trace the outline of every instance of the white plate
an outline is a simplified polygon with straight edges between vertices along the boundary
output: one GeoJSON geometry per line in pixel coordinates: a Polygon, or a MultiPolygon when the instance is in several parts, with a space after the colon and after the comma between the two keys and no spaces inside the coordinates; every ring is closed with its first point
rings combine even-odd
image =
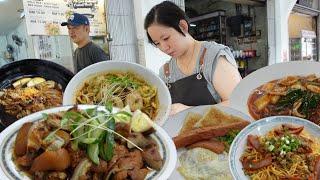
{"type": "MultiPolygon", "coordinates": [[[[207,105],[203,106],[197,106],[183,111],[169,118],[165,124],[164,123],[163,128],[166,130],[170,137],[174,137],[178,135],[181,128],[184,123],[186,117],[189,112],[198,113],[203,115],[209,110],[212,105],[207,105]]],[[[253,121],[253,119],[243,113],[229,107],[227,107],[219,105],[214,105],[214,107],[216,107],[220,110],[228,114],[234,115],[244,119],[244,120],[253,121]]],[[[176,169],[180,166],[179,159],[177,159],[176,167],[169,179],[172,180],[184,179],[183,177],[176,169]]],[[[177,158],[184,152],[187,151],[183,148],[179,148],[177,158]]]]}
{"type": "MultiPolygon", "coordinates": [[[[16,136],[18,131],[22,125],[26,122],[32,122],[37,121],[41,119],[43,113],[47,113],[47,114],[60,112],[65,111],[73,107],[74,106],[63,106],[38,112],[25,117],[19,120],[12,124],[3,131],[1,132],[0,137],[1,141],[0,146],[1,157],[0,166],[0,174],[1,180],[8,179],[31,179],[22,172],[18,170],[18,169],[12,160],[13,154],[13,148],[16,136]]],[[[176,150],[175,146],[173,142],[166,132],[159,126],[155,125],[156,132],[150,136],[155,139],[159,146],[160,154],[163,158],[164,162],[162,169],[159,171],[151,171],[148,175],[146,179],[167,179],[170,175],[175,167],[177,156],[176,150]]],[[[91,105],[79,105],[78,108],[81,109],[86,109],[95,107],[97,106],[91,105]]],[[[103,107],[99,107],[99,110],[103,110],[103,107]]]]}
{"type": "Polygon", "coordinates": [[[261,136],[272,130],[272,129],[281,125],[282,124],[290,124],[294,125],[303,126],[305,130],[316,138],[320,138],[320,127],[312,122],[296,117],[290,116],[275,116],[271,117],[267,117],[255,122],[250,124],[241,131],[234,140],[231,146],[229,156],[229,167],[234,179],[239,180],[245,180],[250,178],[244,175],[243,168],[242,164],[239,159],[245,150],[247,142],[247,137],[249,134],[261,136]]]}
{"type": "Polygon", "coordinates": [[[245,77],[237,86],[233,91],[231,95],[230,102],[230,106],[246,114],[250,115],[248,110],[247,103],[249,96],[254,89],[272,80],[279,79],[289,75],[303,75],[316,74],[318,77],[320,74],[320,63],[312,61],[292,61],[290,62],[280,63],[269,66],[259,69],[245,77]]]}
{"type": "Polygon", "coordinates": [[[165,122],[168,117],[170,111],[171,99],[170,93],[167,87],[164,82],[160,79],[158,75],[153,72],[145,67],[138,64],[122,61],[104,61],[102,62],[96,63],[85,68],[76,74],[71,80],[68,84],[65,90],[63,98],[63,105],[71,105],[75,103],[75,95],[76,91],[80,88],[87,79],[94,76],[102,73],[106,73],[111,71],[130,72],[134,73],[141,77],[148,83],[153,86],[157,88],[159,104],[159,111],[154,121],[161,126],[165,122]]]}

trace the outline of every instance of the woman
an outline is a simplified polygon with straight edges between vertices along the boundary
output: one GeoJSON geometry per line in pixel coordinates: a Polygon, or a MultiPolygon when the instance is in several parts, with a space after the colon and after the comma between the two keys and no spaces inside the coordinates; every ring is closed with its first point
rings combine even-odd
{"type": "Polygon", "coordinates": [[[189,33],[189,25],[186,14],[178,6],[169,1],[165,1],[151,8],[145,19],[144,27],[147,33],[149,42],[165,53],[172,57],[170,61],[163,65],[159,72],[160,76],[167,84],[171,94],[172,100],[171,115],[188,108],[194,106],[220,103],[227,104],[232,91],[242,78],[237,70],[237,65],[229,48],[223,45],[212,42],[203,42],[195,40],[189,33]]]}

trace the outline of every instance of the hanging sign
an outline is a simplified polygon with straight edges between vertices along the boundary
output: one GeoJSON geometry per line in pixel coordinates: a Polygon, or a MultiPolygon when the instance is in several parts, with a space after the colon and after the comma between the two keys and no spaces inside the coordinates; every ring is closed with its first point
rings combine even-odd
{"type": "Polygon", "coordinates": [[[66,22],[69,16],[74,12],[86,15],[90,22],[90,36],[102,36],[106,35],[106,24],[105,7],[104,0],[23,0],[23,3],[26,21],[28,35],[68,35],[67,27],[59,25],[63,22],[66,22]]]}

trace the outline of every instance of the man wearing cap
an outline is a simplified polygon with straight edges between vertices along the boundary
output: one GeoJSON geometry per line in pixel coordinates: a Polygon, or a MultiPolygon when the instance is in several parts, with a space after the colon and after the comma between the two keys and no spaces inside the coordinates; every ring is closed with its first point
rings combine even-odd
{"type": "Polygon", "coordinates": [[[75,68],[75,72],[78,72],[84,68],[90,65],[101,61],[108,60],[108,57],[104,51],[98,46],[91,41],[89,35],[90,30],[89,21],[87,17],[81,14],[75,13],[73,13],[70,17],[67,22],[63,22],[60,26],[67,26],[69,35],[73,42],[78,45],[77,49],[75,50],[73,59],[74,59],[75,68]]]}

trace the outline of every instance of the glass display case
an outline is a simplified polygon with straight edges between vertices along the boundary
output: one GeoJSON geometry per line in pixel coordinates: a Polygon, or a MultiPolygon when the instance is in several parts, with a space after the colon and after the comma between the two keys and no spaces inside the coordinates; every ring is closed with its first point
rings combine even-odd
{"type": "Polygon", "coordinates": [[[315,32],[311,31],[304,31],[304,29],[301,33],[301,37],[299,38],[290,38],[290,60],[293,61],[304,60],[308,60],[317,61],[317,45],[316,36],[315,32]]]}

